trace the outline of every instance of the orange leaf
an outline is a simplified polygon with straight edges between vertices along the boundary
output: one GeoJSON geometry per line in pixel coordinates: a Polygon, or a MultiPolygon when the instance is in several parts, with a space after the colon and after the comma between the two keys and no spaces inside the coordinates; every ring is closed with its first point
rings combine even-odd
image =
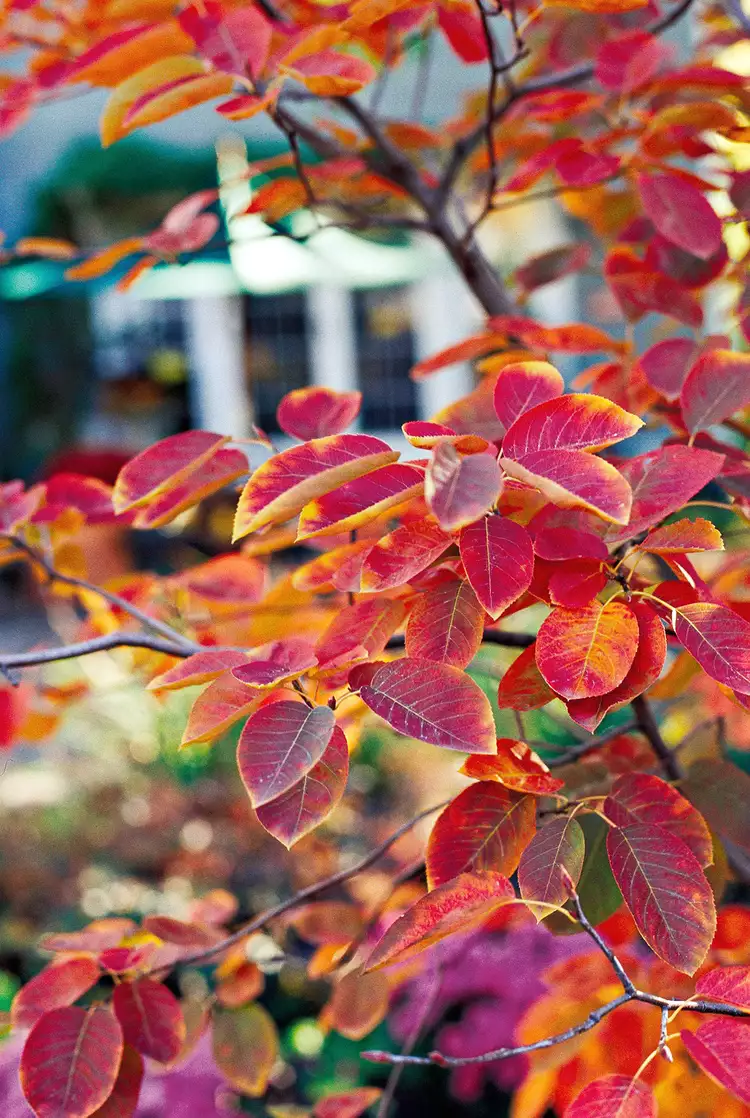
{"type": "Polygon", "coordinates": [[[624,679],[634,660],[638,645],[639,628],[636,616],[625,603],[614,601],[603,604],[595,600],[587,606],[575,609],[556,607],[540,627],[536,644],[536,661],[542,675],[552,689],[567,699],[577,699],[604,694],[618,686],[624,679]]]}
{"type": "Polygon", "coordinates": [[[350,1040],[359,1041],[369,1034],[385,1018],[389,1005],[389,983],[381,973],[363,973],[351,972],[343,977],[334,987],[333,996],[323,1012],[323,1021],[350,1040]]]}
{"type": "Polygon", "coordinates": [[[240,1092],[252,1098],[259,1098],[265,1093],[271,1073],[279,1057],[278,1035],[273,1020],[265,1009],[256,1003],[234,1010],[221,1008],[213,1012],[213,1053],[216,1063],[230,1085],[240,1092]]]}

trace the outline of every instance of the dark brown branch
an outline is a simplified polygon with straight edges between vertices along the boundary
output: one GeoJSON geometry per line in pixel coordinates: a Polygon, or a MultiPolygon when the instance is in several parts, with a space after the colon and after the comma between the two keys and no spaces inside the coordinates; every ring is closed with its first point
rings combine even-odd
{"type": "Polygon", "coordinates": [[[666,775],[673,780],[680,780],[684,775],[682,767],[677,757],[663,739],[657,723],[647,699],[642,694],[631,703],[636,717],[637,728],[644,734],[666,775]]]}
{"type": "Polygon", "coordinates": [[[185,658],[201,650],[202,646],[197,645],[190,649],[181,644],[176,644],[159,636],[141,633],[130,633],[121,631],[100,636],[63,646],[33,650],[25,652],[0,654],[0,672],[6,672],[15,669],[41,665],[88,655],[101,651],[111,651],[121,647],[143,648],[176,657],[185,658]]]}
{"type": "MultiPolygon", "coordinates": [[[[523,649],[531,646],[537,638],[533,635],[519,632],[509,632],[490,629],[484,631],[483,644],[493,644],[509,648],[523,649]]],[[[389,640],[386,646],[388,650],[405,648],[405,635],[396,635],[389,640]]]]}
{"type": "Polygon", "coordinates": [[[559,767],[575,761],[602,747],[623,734],[630,733],[639,728],[638,722],[634,719],[598,735],[583,741],[548,759],[546,763],[551,768],[559,767]]]}

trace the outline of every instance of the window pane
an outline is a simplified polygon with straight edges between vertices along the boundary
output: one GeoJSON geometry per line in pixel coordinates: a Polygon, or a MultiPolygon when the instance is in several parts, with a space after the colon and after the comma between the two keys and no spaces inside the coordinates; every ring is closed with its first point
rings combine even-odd
{"type": "Polygon", "coordinates": [[[283,396],[289,391],[306,386],[309,382],[306,304],[304,294],[295,293],[273,296],[249,296],[244,299],[246,332],[245,357],[248,383],[253,402],[256,424],[267,433],[279,431],[275,416],[276,409],[283,396]]]}
{"type": "Polygon", "coordinates": [[[408,290],[403,287],[354,293],[354,299],[358,362],[358,382],[363,395],[362,424],[365,429],[392,429],[416,417],[416,397],[415,386],[408,373],[415,362],[414,346],[408,290]]]}

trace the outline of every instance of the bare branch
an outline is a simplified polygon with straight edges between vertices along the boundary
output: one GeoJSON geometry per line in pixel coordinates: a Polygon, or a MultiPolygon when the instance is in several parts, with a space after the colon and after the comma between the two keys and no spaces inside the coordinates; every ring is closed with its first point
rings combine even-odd
{"type": "Polygon", "coordinates": [[[677,757],[663,739],[657,723],[647,699],[642,694],[631,703],[632,707],[636,716],[637,728],[644,734],[667,776],[673,780],[680,780],[684,775],[683,769],[677,757]]]}
{"type": "MultiPolygon", "coordinates": [[[[424,819],[444,808],[449,801],[445,800],[422,811],[403,824],[378,846],[348,869],[342,870],[307,887],[257,916],[217,943],[181,958],[177,965],[184,966],[202,963],[221,953],[254,932],[261,929],[271,920],[328,890],[342,884],[367,869],[376,862],[402,837],[424,819]]],[[[162,973],[166,968],[154,968],[155,972],[162,973]]]]}

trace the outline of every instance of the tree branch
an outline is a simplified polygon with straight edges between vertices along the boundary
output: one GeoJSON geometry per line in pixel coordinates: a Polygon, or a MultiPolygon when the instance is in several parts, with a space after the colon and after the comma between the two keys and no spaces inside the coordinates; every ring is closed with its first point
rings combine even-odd
{"type": "Polygon", "coordinates": [[[637,728],[644,734],[667,776],[673,780],[679,780],[684,777],[683,769],[678,759],[663,739],[657,723],[647,699],[642,694],[631,703],[636,717],[637,728]]]}
{"type": "Polygon", "coordinates": [[[606,957],[623,989],[623,993],[592,1012],[579,1024],[554,1035],[532,1043],[498,1049],[476,1056],[452,1057],[435,1050],[422,1058],[414,1056],[377,1050],[362,1053],[362,1057],[373,1062],[395,1065],[438,1066],[449,1068],[493,1062],[520,1055],[525,1055],[561,1044],[591,1030],[606,1016],[625,1004],[636,1001],[656,1006],[663,1011],[685,1009],[691,1012],[748,1019],[750,1012],[731,1005],[704,1000],[686,1001],[682,999],[663,997],[651,994],[636,987],[619,959],[586,917],[575,889],[570,888],[570,895],[581,927],[606,957]]]}

